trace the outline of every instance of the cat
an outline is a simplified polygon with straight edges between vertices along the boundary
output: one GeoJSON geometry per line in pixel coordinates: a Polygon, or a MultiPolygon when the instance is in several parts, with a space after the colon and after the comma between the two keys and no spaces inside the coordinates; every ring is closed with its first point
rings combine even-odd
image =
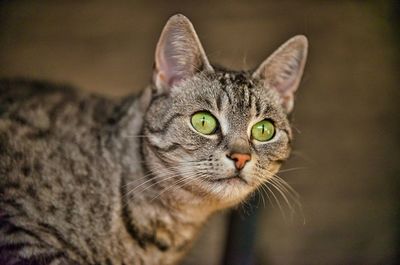
{"type": "Polygon", "coordinates": [[[289,156],[292,136],[288,115],[293,109],[294,94],[299,85],[306,60],[308,43],[306,37],[299,35],[290,39],[278,49],[254,71],[231,71],[210,64],[191,23],[185,16],[178,14],[171,17],[166,24],[156,47],[154,69],[151,84],[137,96],[130,96],[120,99],[112,99],[79,91],[68,86],[23,79],[3,79],[0,83],[0,265],[40,264],[44,265],[135,264],[177,264],[188,250],[202,225],[213,212],[241,203],[278,171],[280,166],[289,156]]]}

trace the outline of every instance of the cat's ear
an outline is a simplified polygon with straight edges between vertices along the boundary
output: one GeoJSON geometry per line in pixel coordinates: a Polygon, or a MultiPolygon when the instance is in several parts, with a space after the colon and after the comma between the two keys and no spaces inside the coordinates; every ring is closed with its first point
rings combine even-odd
{"type": "Polygon", "coordinates": [[[294,98],[294,94],[298,87],[303,73],[307,55],[308,45],[307,37],[299,35],[290,39],[275,51],[270,57],[265,60],[253,74],[253,78],[260,79],[266,88],[274,89],[279,93],[282,105],[288,114],[293,108],[294,98]]]}
{"type": "Polygon", "coordinates": [[[178,14],[171,17],[166,24],[162,32],[156,48],[155,59],[155,63],[153,77],[153,81],[155,85],[160,92],[167,90],[180,81],[192,76],[200,71],[208,71],[212,72],[213,70],[206,56],[202,46],[192,24],[191,23],[188,18],[180,14],[178,14]]]}

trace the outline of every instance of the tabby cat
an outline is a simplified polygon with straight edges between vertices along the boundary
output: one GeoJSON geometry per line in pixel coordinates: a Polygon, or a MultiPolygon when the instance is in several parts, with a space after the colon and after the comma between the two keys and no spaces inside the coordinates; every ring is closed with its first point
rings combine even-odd
{"type": "Polygon", "coordinates": [[[289,156],[292,134],[287,116],[293,108],[294,93],[300,82],[307,56],[307,39],[303,36],[296,36],[285,43],[254,71],[228,71],[210,64],[190,21],[181,14],[171,17],[164,28],[156,49],[152,83],[138,96],[129,96],[118,100],[85,93],[66,86],[31,80],[7,79],[0,82],[0,265],[47,264],[51,265],[82,264],[128,265],[139,264],[176,264],[188,249],[202,225],[210,215],[218,210],[235,205],[244,200],[277,172],[281,164],[289,156]]]}

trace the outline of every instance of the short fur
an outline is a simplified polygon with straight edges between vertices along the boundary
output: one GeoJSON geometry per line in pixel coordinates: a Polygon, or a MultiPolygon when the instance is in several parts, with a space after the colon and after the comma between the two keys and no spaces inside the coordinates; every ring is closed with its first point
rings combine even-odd
{"type": "Polygon", "coordinates": [[[215,211],[238,204],[277,172],[281,164],[289,155],[292,136],[287,116],[293,105],[293,94],[299,84],[305,61],[307,45],[306,39],[299,35],[285,44],[254,72],[229,71],[211,66],[189,20],[181,15],[175,15],[167,22],[157,48],[153,83],[141,93],[140,97],[130,96],[118,101],[81,92],[69,87],[39,81],[21,80],[1,80],[0,85],[0,264],[9,265],[38,264],[126,264],[176,264],[190,246],[203,223],[215,211]],[[191,126],[190,117],[198,111],[208,111],[218,119],[219,127],[213,135],[202,135],[191,126]],[[270,142],[259,142],[251,138],[251,126],[264,119],[272,120],[277,132],[270,142]],[[233,152],[250,154],[252,158],[239,173],[227,155],[233,152]]]}

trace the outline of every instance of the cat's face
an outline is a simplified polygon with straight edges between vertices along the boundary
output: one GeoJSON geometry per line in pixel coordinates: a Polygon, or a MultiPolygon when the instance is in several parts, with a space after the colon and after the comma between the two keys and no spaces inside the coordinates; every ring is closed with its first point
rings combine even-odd
{"type": "Polygon", "coordinates": [[[167,23],[157,48],[153,93],[148,105],[144,127],[144,146],[147,165],[151,171],[156,172],[160,185],[171,191],[181,188],[208,199],[215,199],[228,205],[238,202],[277,172],[281,163],[288,157],[290,150],[291,131],[287,116],[292,107],[293,93],[297,88],[304,65],[306,44],[303,37],[298,37],[267,60],[254,72],[230,72],[214,69],[208,62],[193,30],[186,18],[176,15],[167,23]]]}
{"type": "Polygon", "coordinates": [[[266,91],[262,84],[258,84],[240,74],[219,74],[198,75],[183,82],[178,86],[172,88],[171,93],[157,98],[153,101],[148,111],[146,119],[146,139],[151,149],[157,156],[151,163],[162,171],[161,167],[169,168],[177,174],[177,181],[182,180],[181,185],[192,188],[195,192],[228,200],[238,200],[254,189],[277,171],[280,164],[289,155],[290,128],[285,113],[278,102],[278,94],[273,91],[266,91]],[[255,131],[258,123],[266,120],[274,126],[265,141],[261,132],[255,131]],[[195,125],[196,114],[200,114],[200,121],[207,123],[199,128],[195,125]]]}

